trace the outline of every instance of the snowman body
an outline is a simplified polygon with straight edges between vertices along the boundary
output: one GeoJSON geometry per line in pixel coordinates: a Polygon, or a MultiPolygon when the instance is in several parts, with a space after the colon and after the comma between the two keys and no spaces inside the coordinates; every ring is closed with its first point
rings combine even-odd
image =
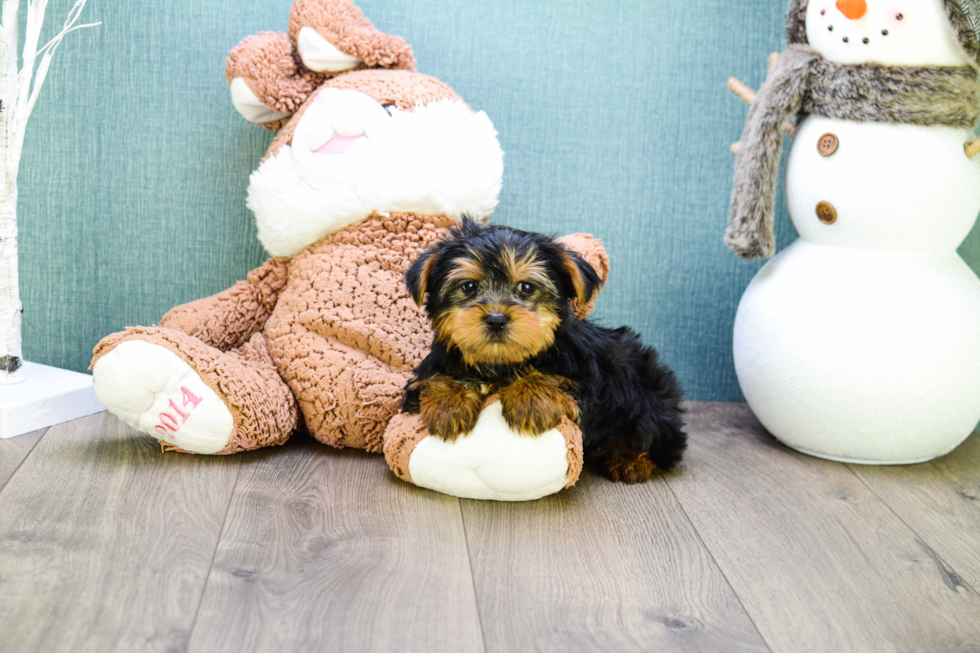
{"type": "MultiPolygon", "coordinates": [[[[980,280],[956,253],[980,214],[980,158],[971,161],[962,150],[972,133],[951,127],[860,122],[809,116],[800,124],[787,157],[785,186],[788,205],[800,239],[761,269],[742,298],[735,321],[734,354],[739,382],[750,406],[766,428],[789,446],[825,458],[876,464],[919,462],[947,453],[963,441],[980,421],[980,280]]],[[[908,0],[902,14],[894,14],[896,4],[870,1],[860,19],[850,19],[831,2],[811,2],[806,14],[809,43],[828,59],[857,64],[864,33],[897,37],[880,48],[865,50],[868,60],[891,65],[966,65],[965,57],[958,53],[938,0],[908,0]],[[908,61],[910,47],[900,47],[903,37],[912,37],[920,61],[908,61]]]]}

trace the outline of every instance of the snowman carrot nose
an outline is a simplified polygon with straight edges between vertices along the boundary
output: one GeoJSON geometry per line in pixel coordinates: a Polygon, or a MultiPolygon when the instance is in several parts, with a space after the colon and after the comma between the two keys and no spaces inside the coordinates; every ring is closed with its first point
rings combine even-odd
{"type": "Polygon", "coordinates": [[[867,4],[866,0],[837,0],[836,6],[843,15],[850,20],[857,20],[863,17],[867,11],[867,4]]]}

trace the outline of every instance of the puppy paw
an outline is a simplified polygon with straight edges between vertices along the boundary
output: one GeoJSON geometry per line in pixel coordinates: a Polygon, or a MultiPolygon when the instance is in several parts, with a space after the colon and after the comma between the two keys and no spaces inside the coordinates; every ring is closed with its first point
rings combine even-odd
{"type": "Polygon", "coordinates": [[[500,391],[504,419],[513,430],[525,435],[536,436],[555,428],[560,424],[563,417],[567,416],[573,421],[578,420],[578,407],[574,400],[567,394],[567,390],[571,385],[569,381],[561,377],[533,372],[500,391]]]}
{"type": "Polygon", "coordinates": [[[619,444],[605,457],[604,464],[609,476],[613,482],[622,482],[630,485],[643,483],[650,479],[657,468],[646,452],[638,455],[629,450],[625,445],[619,444]]]}
{"type": "Polygon", "coordinates": [[[483,406],[483,396],[475,389],[444,375],[438,375],[426,380],[423,384],[420,395],[421,418],[430,434],[451,442],[472,431],[476,424],[483,406]]]}

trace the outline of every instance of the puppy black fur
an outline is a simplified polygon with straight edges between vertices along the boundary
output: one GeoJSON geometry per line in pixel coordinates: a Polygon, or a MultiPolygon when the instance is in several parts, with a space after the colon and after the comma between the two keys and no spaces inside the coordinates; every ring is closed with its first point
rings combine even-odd
{"type": "Polygon", "coordinates": [[[602,284],[594,269],[582,258],[547,236],[464,219],[448,236],[420,256],[405,275],[407,287],[435,325],[436,335],[430,351],[407,385],[402,411],[414,414],[422,413],[432,434],[452,439],[471,430],[486,395],[500,392],[509,425],[532,436],[555,427],[561,412],[579,420],[586,457],[600,461],[614,481],[644,482],[656,468],[666,472],[681,460],[686,444],[680,401],[683,394],[672,371],[658,362],[658,354],[627,327],[611,330],[575,318],[572,301],[585,305],[594,298],[602,284]]]}

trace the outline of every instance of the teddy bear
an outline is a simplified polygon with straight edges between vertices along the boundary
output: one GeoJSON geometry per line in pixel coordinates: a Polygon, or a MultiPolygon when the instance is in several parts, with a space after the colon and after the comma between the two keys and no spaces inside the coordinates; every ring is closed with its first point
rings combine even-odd
{"type": "MultiPolygon", "coordinates": [[[[446,83],[417,72],[411,48],[403,39],[378,32],[348,0],[295,0],[288,36],[267,32],[243,40],[229,55],[226,71],[233,103],[245,119],[280,129],[250,181],[246,201],[258,224],[258,237],[272,258],[226,291],[170,309],[154,327],[131,327],[103,339],[94,350],[92,369],[97,396],[112,413],[137,430],[156,437],[168,451],[223,455],[283,443],[295,432],[306,432],[324,444],[383,452],[386,427],[399,410],[406,381],[428,350],[432,330],[401,279],[414,258],[445,234],[464,215],[486,220],[496,208],[502,181],[503,156],[493,124],[484,112],[472,110],[446,83]]],[[[561,433],[562,479],[573,483],[580,469],[581,444],[575,424],[565,424],[561,433]]],[[[395,467],[405,462],[425,434],[399,421],[388,448],[395,467]]],[[[584,234],[564,239],[606,278],[609,263],[601,243],[584,234]]],[[[590,304],[574,308],[584,316],[590,304]]]]}

